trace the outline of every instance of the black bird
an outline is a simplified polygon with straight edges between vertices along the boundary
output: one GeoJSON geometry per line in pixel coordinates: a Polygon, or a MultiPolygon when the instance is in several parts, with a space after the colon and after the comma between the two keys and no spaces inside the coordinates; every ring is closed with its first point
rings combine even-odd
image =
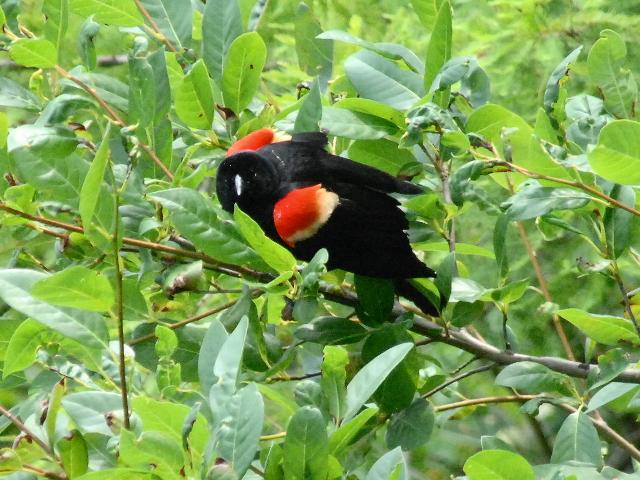
{"type": "Polygon", "coordinates": [[[438,310],[406,279],[434,277],[436,273],[419,260],[412,250],[405,232],[408,222],[397,201],[388,193],[417,194],[422,192],[421,188],[409,182],[402,181],[375,168],[326,152],[327,136],[320,132],[297,133],[290,137],[278,136],[272,129],[261,129],[236,142],[227,153],[227,157],[218,168],[216,184],[219,201],[225,210],[232,212],[235,203],[256,221],[270,238],[288,248],[298,259],[309,261],[320,248],[327,248],[329,255],[328,268],[338,268],[362,275],[394,280],[397,293],[411,300],[427,314],[438,315],[438,310]]]}

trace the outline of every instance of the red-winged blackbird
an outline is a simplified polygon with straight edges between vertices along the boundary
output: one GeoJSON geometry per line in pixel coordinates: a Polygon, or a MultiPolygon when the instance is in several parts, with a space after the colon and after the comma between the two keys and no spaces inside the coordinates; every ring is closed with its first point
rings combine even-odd
{"type": "Polygon", "coordinates": [[[232,212],[235,203],[256,221],[270,238],[288,248],[298,259],[309,261],[320,248],[326,248],[329,254],[328,268],[338,268],[362,275],[394,280],[397,293],[410,299],[425,313],[436,315],[438,310],[406,279],[436,276],[435,272],[417,258],[411,248],[405,231],[409,224],[396,199],[387,193],[417,194],[422,192],[421,188],[411,183],[397,179],[375,168],[326,152],[327,136],[320,132],[297,133],[290,138],[279,137],[270,129],[261,129],[239,140],[227,151],[227,157],[219,166],[216,184],[219,201],[225,210],[232,212]]]}

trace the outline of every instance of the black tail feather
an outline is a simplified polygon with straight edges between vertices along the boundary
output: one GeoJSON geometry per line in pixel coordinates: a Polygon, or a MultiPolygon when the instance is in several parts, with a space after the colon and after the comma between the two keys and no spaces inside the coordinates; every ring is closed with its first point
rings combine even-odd
{"type": "Polygon", "coordinates": [[[395,289],[397,294],[411,301],[424,313],[431,316],[439,316],[440,314],[439,308],[424,294],[413,285],[411,284],[409,279],[401,279],[395,281],[395,289]]]}

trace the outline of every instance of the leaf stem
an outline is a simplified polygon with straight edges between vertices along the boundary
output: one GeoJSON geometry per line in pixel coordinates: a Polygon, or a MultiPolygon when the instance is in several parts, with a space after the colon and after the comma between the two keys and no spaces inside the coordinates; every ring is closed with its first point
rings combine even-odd
{"type": "Polygon", "coordinates": [[[449,386],[463,379],[473,375],[479,373],[486,371],[494,367],[495,366],[494,362],[486,365],[481,366],[456,376],[436,387],[431,390],[423,395],[422,394],[423,398],[428,398],[443,390],[449,386]]]}

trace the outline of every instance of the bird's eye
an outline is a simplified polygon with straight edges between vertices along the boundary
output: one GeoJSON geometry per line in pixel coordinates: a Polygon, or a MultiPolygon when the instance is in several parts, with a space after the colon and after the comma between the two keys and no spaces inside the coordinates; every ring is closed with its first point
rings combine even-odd
{"type": "Polygon", "coordinates": [[[234,178],[235,188],[237,195],[240,196],[242,192],[243,182],[243,181],[241,176],[237,174],[234,178]]]}

